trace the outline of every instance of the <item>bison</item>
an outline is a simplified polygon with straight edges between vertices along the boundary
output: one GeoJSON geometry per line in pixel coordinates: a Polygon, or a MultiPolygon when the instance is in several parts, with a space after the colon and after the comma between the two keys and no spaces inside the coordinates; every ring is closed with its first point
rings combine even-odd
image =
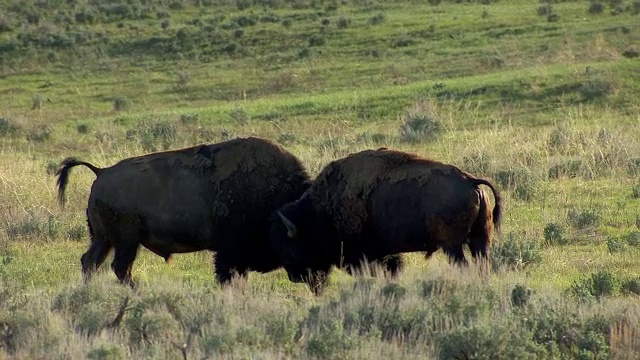
{"type": "Polygon", "coordinates": [[[499,193],[490,182],[472,176],[456,167],[403,152],[383,148],[376,150],[366,150],[329,163],[321,172],[306,192],[297,200],[282,207],[271,215],[270,241],[279,255],[291,281],[306,282],[314,292],[319,293],[324,287],[332,265],[349,269],[359,269],[364,262],[383,262],[392,271],[398,271],[402,264],[398,257],[400,253],[422,251],[429,256],[441,247],[453,263],[467,264],[462,246],[468,244],[474,258],[487,258],[490,251],[492,232],[499,227],[501,215],[501,199],[499,193]],[[495,204],[490,213],[487,197],[478,185],[486,185],[492,190],[495,204]]]}
{"type": "Polygon", "coordinates": [[[70,170],[77,165],[84,165],[95,173],[97,179],[93,182],[86,212],[91,241],[88,250],[80,257],[85,284],[89,280],[93,272],[103,263],[110,250],[114,249],[112,269],[122,283],[135,287],[130,272],[140,244],[168,261],[172,254],[206,250],[215,251],[215,272],[220,283],[228,283],[235,273],[245,276],[248,270],[267,272],[282,266],[269,244],[269,215],[277,208],[300,197],[310,186],[309,176],[299,160],[281,147],[265,139],[250,137],[236,139],[209,145],[203,145],[125,159],[110,167],[98,168],[91,164],[72,158],[65,159],[57,172],[60,204],[64,205],[64,195],[70,170]]]}

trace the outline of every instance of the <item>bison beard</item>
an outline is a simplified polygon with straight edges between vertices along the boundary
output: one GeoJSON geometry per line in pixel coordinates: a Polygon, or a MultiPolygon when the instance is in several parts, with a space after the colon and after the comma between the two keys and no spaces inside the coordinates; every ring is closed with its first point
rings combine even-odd
{"type": "Polygon", "coordinates": [[[488,260],[493,229],[499,227],[501,215],[501,197],[491,183],[474,177],[455,167],[401,152],[383,149],[360,152],[332,162],[323,169],[308,191],[299,199],[280,208],[271,218],[271,241],[292,281],[306,282],[316,294],[321,291],[333,265],[357,271],[364,261],[382,263],[386,269],[396,273],[402,268],[400,253],[422,251],[429,255],[441,248],[455,264],[467,264],[462,247],[468,245],[473,256],[488,260]],[[488,200],[478,185],[486,185],[492,190],[495,200],[493,211],[488,210],[488,200]]]}
{"type": "Polygon", "coordinates": [[[172,254],[208,250],[215,251],[216,275],[221,283],[229,282],[234,274],[245,275],[248,270],[268,272],[281,266],[279,258],[273,251],[268,240],[268,217],[273,210],[300,197],[309,186],[310,181],[305,169],[297,158],[272,142],[257,138],[246,138],[125,159],[108,168],[98,168],[88,163],[71,158],[64,160],[58,173],[59,201],[64,205],[64,194],[71,168],[78,165],[88,166],[97,176],[92,186],[86,211],[91,243],[88,250],[82,255],[81,262],[85,282],[89,280],[92,274],[104,261],[110,250],[114,249],[114,258],[111,267],[121,282],[132,286],[131,269],[140,244],[168,261],[172,254]]]}

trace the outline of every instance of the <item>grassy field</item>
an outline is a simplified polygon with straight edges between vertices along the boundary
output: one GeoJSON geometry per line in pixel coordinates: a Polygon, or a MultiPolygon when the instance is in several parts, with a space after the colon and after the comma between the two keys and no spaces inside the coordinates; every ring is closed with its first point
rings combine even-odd
{"type": "Polygon", "coordinates": [[[0,4],[0,354],[0,359],[117,359],[288,358],[553,359],[637,359],[640,344],[640,1],[533,1],[231,0],[27,1],[7,0],[0,4]],[[210,253],[178,254],[170,264],[142,249],[132,271],[140,287],[136,292],[119,285],[107,262],[89,286],[81,283],[80,257],[88,245],[85,210],[93,173],[78,169],[72,173],[65,210],[57,206],[54,173],[63,157],[75,156],[104,167],[126,157],[250,135],[274,139],[300,158],[313,176],[328,162],[355,151],[383,146],[413,152],[459,166],[498,185],[505,199],[505,221],[492,249],[493,271],[489,277],[451,267],[440,252],[426,262],[421,254],[406,255],[409,266],[398,279],[352,277],[336,270],[327,293],[315,298],[304,285],[290,283],[282,269],[268,274],[251,273],[247,282],[221,289],[215,281],[210,253]]]}

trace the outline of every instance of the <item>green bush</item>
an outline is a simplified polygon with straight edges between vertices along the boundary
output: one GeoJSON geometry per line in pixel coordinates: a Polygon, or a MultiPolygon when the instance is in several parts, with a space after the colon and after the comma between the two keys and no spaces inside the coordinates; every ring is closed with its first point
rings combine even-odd
{"type": "Polygon", "coordinates": [[[85,225],[76,225],[67,230],[67,235],[71,240],[76,241],[80,241],[85,239],[88,235],[85,225]]]}
{"type": "Polygon", "coordinates": [[[46,165],[45,170],[46,174],[49,175],[53,176],[58,170],[60,166],[58,162],[52,161],[48,161],[46,165]]]}
{"type": "Polygon", "coordinates": [[[564,245],[568,242],[564,234],[564,228],[560,225],[556,223],[548,223],[543,230],[544,238],[547,244],[554,245],[564,245]]]}
{"type": "Polygon", "coordinates": [[[601,217],[598,210],[594,208],[580,209],[573,208],[568,211],[568,221],[574,228],[582,230],[596,227],[599,223],[601,217]]]}
{"type": "Polygon", "coordinates": [[[114,344],[108,345],[104,344],[93,348],[87,353],[87,359],[92,360],[121,360],[127,359],[126,353],[127,352],[120,347],[114,344]]]}
{"type": "Polygon", "coordinates": [[[635,199],[636,199],[640,198],[640,181],[638,181],[638,183],[631,188],[631,197],[635,199]]]}
{"type": "Polygon", "coordinates": [[[89,131],[89,125],[87,124],[78,124],[76,127],[76,131],[80,134],[87,134],[89,131]]]}
{"type": "Polygon", "coordinates": [[[625,240],[628,245],[631,246],[636,247],[640,247],[640,231],[633,231],[631,232],[625,236],[625,240]]]}
{"type": "Polygon", "coordinates": [[[582,95],[584,101],[593,101],[607,96],[615,90],[615,87],[611,80],[604,78],[594,78],[596,79],[591,79],[584,83],[582,85],[579,91],[582,95]]]}
{"type": "Polygon", "coordinates": [[[223,330],[221,332],[212,334],[206,334],[200,342],[204,353],[206,354],[206,358],[212,357],[212,355],[217,354],[222,354],[227,353],[232,350],[235,344],[235,340],[234,335],[230,333],[223,330]]]}
{"type": "Polygon", "coordinates": [[[37,94],[32,97],[32,105],[31,109],[33,110],[37,110],[41,109],[44,104],[46,100],[46,98],[40,95],[37,94]]]}
{"type": "Polygon", "coordinates": [[[42,125],[35,125],[27,132],[26,137],[27,141],[42,142],[48,140],[53,132],[53,128],[46,124],[42,125]]]}
{"type": "Polygon", "coordinates": [[[250,117],[248,113],[243,109],[239,107],[235,107],[237,108],[232,109],[230,113],[230,115],[231,119],[235,121],[236,123],[240,125],[244,125],[248,123],[250,119],[250,117]]]}
{"type": "Polygon", "coordinates": [[[630,294],[640,295],[640,278],[635,278],[633,279],[629,279],[623,282],[621,286],[621,290],[625,293],[630,294]]]}
{"type": "Polygon", "coordinates": [[[549,149],[555,152],[561,152],[565,151],[569,144],[570,140],[570,135],[568,130],[563,126],[559,126],[552,131],[549,135],[547,142],[549,149]]]}
{"type": "Polygon", "coordinates": [[[604,4],[598,1],[591,1],[589,6],[587,12],[591,14],[599,14],[604,12],[604,4]]]}
{"type": "Polygon", "coordinates": [[[541,344],[534,343],[529,332],[523,331],[513,324],[506,322],[496,322],[475,324],[469,327],[461,327],[438,337],[439,358],[444,359],[532,359],[545,358],[546,352],[541,344]]]}
{"type": "Polygon", "coordinates": [[[415,143],[426,141],[433,141],[438,139],[443,131],[443,128],[440,120],[433,114],[421,113],[423,114],[409,114],[405,116],[400,127],[400,140],[404,142],[415,143]]]}
{"type": "Polygon", "coordinates": [[[547,355],[540,358],[561,359],[585,359],[608,358],[609,350],[608,343],[609,327],[606,319],[597,315],[590,317],[586,317],[575,311],[567,311],[558,307],[544,306],[534,313],[528,313],[525,322],[526,328],[532,332],[534,343],[543,345],[546,350],[547,355]]]}
{"type": "Polygon", "coordinates": [[[43,237],[54,239],[60,234],[61,222],[52,215],[45,217],[30,211],[29,211],[24,218],[7,224],[6,229],[6,233],[9,238],[15,238],[32,237],[36,238],[43,237]]]}
{"type": "Polygon", "coordinates": [[[627,165],[627,174],[631,177],[638,177],[640,174],[640,158],[633,158],[628,160],[627,165]]]}
{"type": "Polygon", "coordinates": [[[330,314],[323,313],[323,309],[317,306],[312,306],[309,310],[308,315],[300,325],[309,332],[309,339],[306,344],[306,352],[311,358],[326,359],[342,359],[348,351],[354,347],[355,343],[353,338],[345,331],[343,323],[340,319],[330,314]]]}
{"type": "Polygon", "coordinates": [[[350,19],[346,18],[341,18],[337,20],[336,24],[339,29],[343,29],[348,27],[350,25],[351,21],[350,19]]]}
{"type": "Polygon", "coordinates": [[[298,58],[302,59],[307,58],[311,55],[310,49],[306,47],[301,49],[300,49],[298,53],[298,58]]]}
{"type": "Polygon", "coordinates": [[[380,13],[372,17],[368,20],[368,23],[371,25],[378,25],[382,23],[386,20],[386,17],[384,13],[380,13]]]}
{"type": "Polygon", "coordinates": [[[559,15],[556,13],[552,13],[548,15],[547,16],[547,21],[550,22],[557,22],[559,19],[559,15]]]}
{"type": "Polygon", "coordinates": [[[411,36],[407,35],[402,35],[397,37],[392,41],[391,46],[394,48],[402,47],[406,47],[412,45],[414,42],[414,40],[411,36]]]}
{"type": "Polygon", "coordinates": [[[126,132],[126,140],[138,140],[143,149],[148,152],[152,152],[162,150],[166,150],[173,146],[177,138],[177,129],[175,125],[168,121],[149,121],[143,120],[138,123],[135,128],[131,129],[126,132]]]}
{"type": "Polygon", "coordinates": [[[498,270],[502,268],[513,270],[521,270],[531,266],[534,266],[542,262],[542,257],[541,250],[538,244],[534,242],[517,240],[515,233],[509,233],[503,241],[494,245],[491,251],[492,265],[495,270],[498,270]]]}
{"type": "Polygon", "coordinates": [[[278,137],[276,141],[281,144],[286,146],[294,144],[298,141],[296,136],[295,134],[287,133],[283,133],[278,136],[278,137]]]}
{"type": "Polygon", "coordinates": [[[311,35],[308,39],[308,45],[311,47],[324,45],[326,41],[325,38],[318,35],[311,35]]]}
{"type": "Polygon", "coordinates": [[[271,13],[264,15],[260,18],[260,22],[267,23],[278,23],[282,20],[281,19],[278,15],[271,13]]]}
{"type": "Polygon", "coordinates": [[[537,14],[541,16],[546,16],[553,13],[553,7],[550,5],[552,4],[544,4],[546,5],[539,6],[537,9],[537,14]]]}
{"type": "Polygon", "coordinates": [[[624,240],[620,238],[616,237],[609,237],[606,242],[608,251],[611,254],[624,251],[626,246],[626,244],[624,240]]]}
{"type": "Polygon", "coordinates": [[[482,175],[488,175],[491,169],[492,159],[490,156],[484,153],[480,152],[481,153],[472,153],[474,154],[464,156],[462,161],[463,163],[463,168],[467,171],[473,174],[482,175]]]}
{"type": "Polygon", "coordinates": [[[289,316],[282,316],[282,314],[276,313],[267,313],[262,316],[265,326],[265,334],[273,346],[285,349],[287,351],[293,348],[295,335],[299,329],[298,323],[289,316]]]}
{"type": "Polygon", "coordinates": [[[129,109],[131,107],[132,103],[127,97],[122,95],[118,95],[113,98],[113,110],[117,112],[129,109]]]}
{"type": "Polygon", "coordinates": [[[393,301],[397,301],[405,296],[407,289],[399,284],[394,283],[390,283],[381,289],[381,294],[383,298],[388,299],[393,301]]]}
{"type": "Polygon", "coordinates": [[[21,132],[21,127],[6,118],[2,117],[0,117],[0,137],[5,136],[9,137],[12,136],[17,135],[21,132]]]}
{"type": "Polygon", "coordinates": [[[9,32],[13,30],[12,20],[4,15],[0,15],[0,33],[7,32],[9,32]]]}
{"type": "Polygon", "coordinates": [[[533,290],[530,289],[523,285],[518,284],[512,289],[511,294],[511,301],[512,305],[516,308],[524,308],[528,304],[532,294],[533,294],[533,290]]]}
{"type": "Polygon", "coordinates": [[[186,125],[193,125],[198,123],[199,121],[199,115],[196,113],[185,113],[180,115],[180,123],[186,125]]]}
{"type": "Polygon", "coordinates": [[[518,168],[513,168],[505,170],[498,170],[493,176],[497,183],[503,187],[513,192],[514,196],[519,199],[526,201],[530,200],[535,196],[536,190],[536,186],[533,175],[529,169],[522,167],[518,168]]]}
{"type": "Polygon", "coordinates": [[[564,162],[556,164],[549,168],[548,173],[548,177],[551,179],[555,179],[563,177],[567,177],[572,178],[576,177],[580,174],[582,167],[582,160],[569,160],[564,162]]]}
{"type": "Polygon", "coordinates": [[[586,299],[595,298],[599,299],[605,296],[613,296],[618,294],[621,289],[621,280],[614,274],[606,270],[601,270],[601,271],[587,275],[575,280],[574,281],[570,288],[571,293],[575,296],[581,299],[586,299]]]}

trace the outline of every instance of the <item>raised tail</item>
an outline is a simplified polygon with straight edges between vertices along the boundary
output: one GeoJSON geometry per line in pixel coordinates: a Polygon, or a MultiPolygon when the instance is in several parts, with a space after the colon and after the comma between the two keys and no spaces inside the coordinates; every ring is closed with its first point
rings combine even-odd
{"type": "Polygon", "coordinates": [[[58,188],[58,200],[61,206],[64,206],[65,202],[64,195],[68,181],[69,173],[72,168],[78,165],[83,165],[89,168],[98,177],[103,170],[104,169],[98,168],[91,164],[77,159],[72,157],[64,159],[61,163],[61,168],[57,170],[55,175],[58,176],[57,182],[58,188]]]}
{"type": "Polygon", "coordinates": [[[486,180],[472,177],[469,178],[474,182],[475,185],[485,185],[489,187],[492,191],[494,196],[494,206],[492,214],[493,222],[495,228],[497,232],[500,232],[500,228],[502,217],[502,199],[499,193],[492,183],[486,180]]]}

